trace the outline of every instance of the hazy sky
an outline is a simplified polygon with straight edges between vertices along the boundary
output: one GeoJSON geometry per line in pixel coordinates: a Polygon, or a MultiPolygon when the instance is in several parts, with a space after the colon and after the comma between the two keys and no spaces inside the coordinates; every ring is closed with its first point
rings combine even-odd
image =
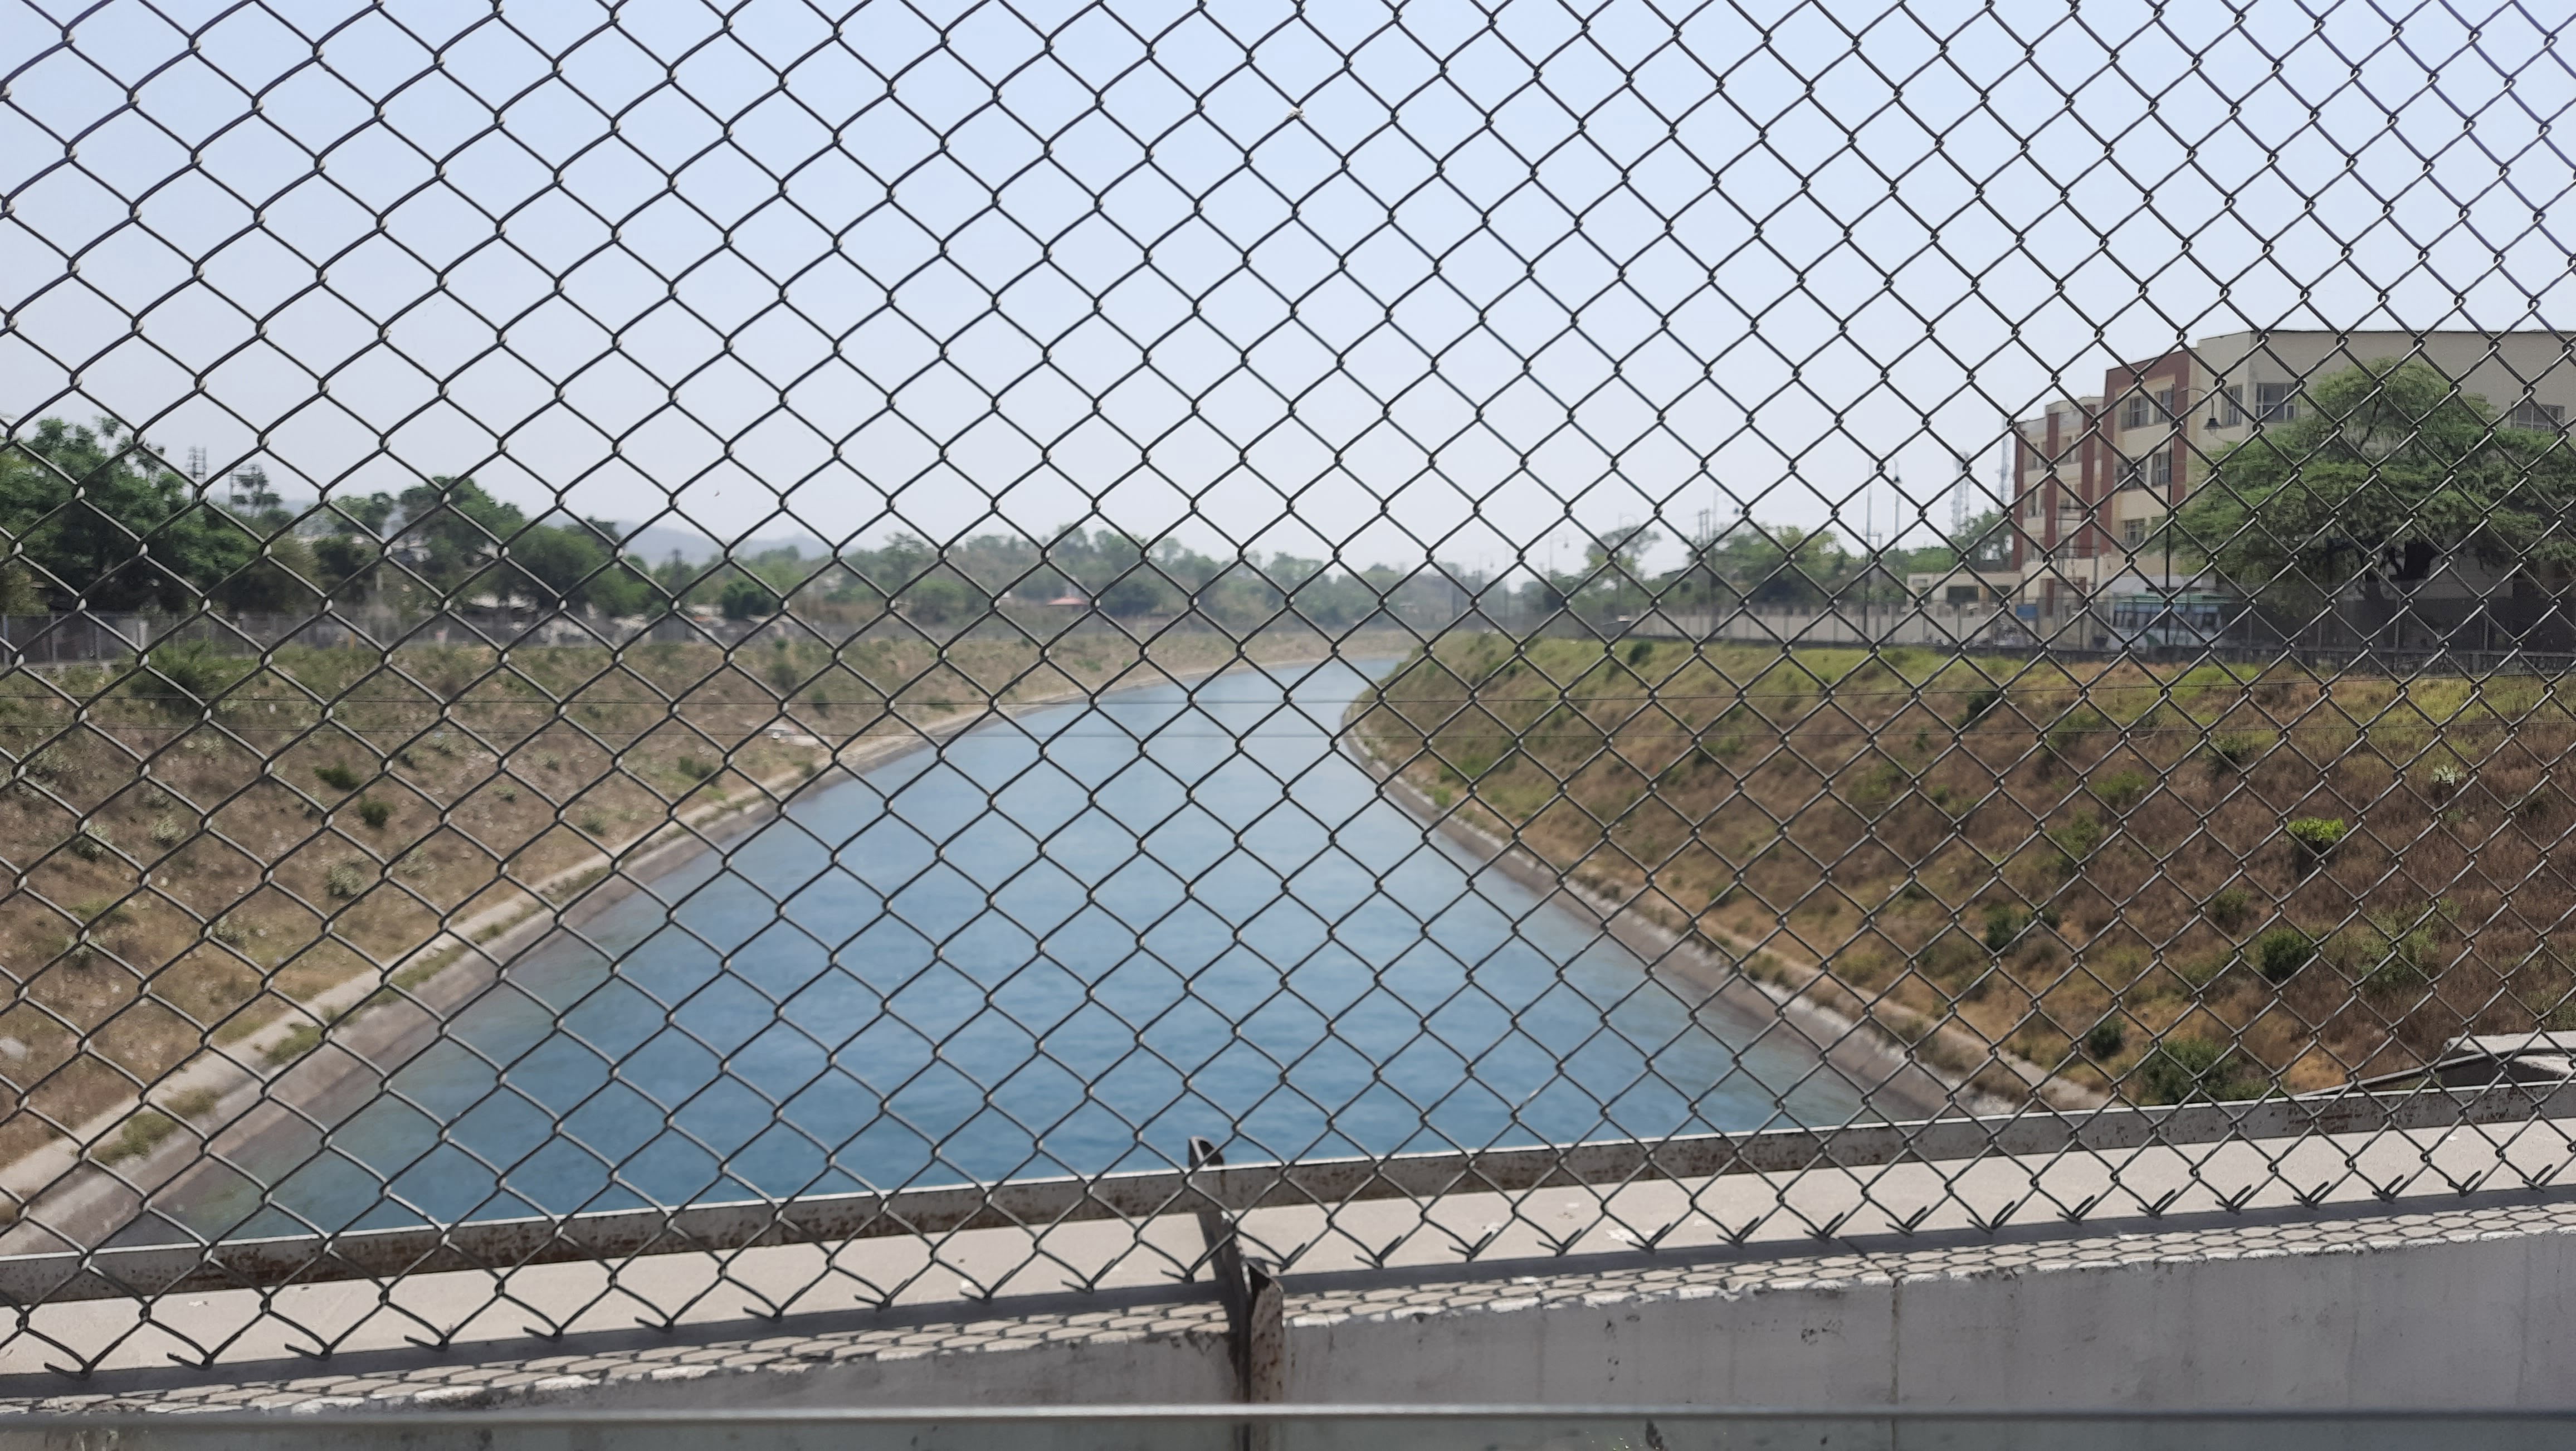
{"type": "Polygon", "coordinates": [[[832,539],[1105,521],[1210,547],[1498,566],[1627,519],[1688,531],[1704,511],[1886,530],[1897,511],[1946,523],[1955,450],[1992,458],[2003,419],[2058,391],[2094,392],[2106,361],[2245,326],[2540,326],[2569,316],[2568,108],[2576,83],[2529,7],[2067,4],[1468,3],[740,3],[105,4],[0,2],[0,415],[120,414],[166,449],[260,462],[288,488],[371,491],[466,471],[518,503],[737,534],[809,529],[832,539]]]}

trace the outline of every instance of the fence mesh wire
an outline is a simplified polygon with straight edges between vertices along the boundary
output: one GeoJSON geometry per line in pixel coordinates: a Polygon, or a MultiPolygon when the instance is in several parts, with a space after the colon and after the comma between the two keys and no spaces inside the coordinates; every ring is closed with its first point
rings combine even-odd
{"type": "Polygon", "coordinates": [[[2576,968],[2555,944],[2570,898],[2576,361],[2565,344],[2568,72],[2553,21],[2526,7],[1425,3],[65,4],[0,2],[0,750],[5,748],[0,1279],[9,1367],[71,1369],[458,1334],[1205,1278],[1204,1209],[1284,1272],[2549,1184],[2568,1172],[2576,968]]]}

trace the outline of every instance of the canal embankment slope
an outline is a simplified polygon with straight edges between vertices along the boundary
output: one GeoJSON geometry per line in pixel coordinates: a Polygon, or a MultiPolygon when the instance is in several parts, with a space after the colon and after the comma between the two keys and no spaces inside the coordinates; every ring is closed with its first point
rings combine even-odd
{"type": "MultiPolygon", "coordinates": [[[[1174,669],[1147,660],[1109,680],[1017,688],[1011,696],[834,747],[805,736],[785,739],[825,755],[749,783],[722,800],[700,801],[631,843],[578,860],[456,919],[407,952],[298,1003],[298,1014],[204,1051],[151,1087],[152,1102],[199,1104],[141,1152],[102,1161],[99,1146],[117,1143],[121,1127],[151,1108],[138,1096],[0,1169],[0,1189],[19,1205],[18,1224],[0,1238],[0,1252],[40,1252],[105,1241],[136,1226],[156,1197],[174,1190],[184,1174],[216,1183],[239,1177],[229,1166],[282,1139],[313,1145],[376,1097],[391,1077],[441,1038],[450,1022],[504,979],[511,962],[559,933],[571,932],[690,863],[750,836],[808,792],[998,724],[1066,705],[1249,670],[1294,671],[1343,658],[1347,651],[1309,646],[1243,654],[1215,666],[1174,669]]],[[[1349,648],[1398,654],[1364,636],[1349,648]]],[[[156,1235],[172,1232],[167,1224],[143,1228],[156,1235]]]]}

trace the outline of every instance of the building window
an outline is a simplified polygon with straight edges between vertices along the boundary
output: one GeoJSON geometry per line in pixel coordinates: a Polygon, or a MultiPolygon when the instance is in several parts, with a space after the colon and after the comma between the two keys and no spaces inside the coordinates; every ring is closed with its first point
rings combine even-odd
{"type": "Polygon", "coordinates": [[[2510,426],[2519,429],[2557,432],[2564,428],[2564,408],[2558,405],[2551,405],[2525,400],[2516,405],[2509,420],[2510,426]]]}
{"type": "Polygon", "coordinates": [[[2160,449],[2148,458],[2147,483],[2152,487],[2160,490],[2170,488],[2174,479],[2174,458],[2169,450],[2160,449]]]}
{"type": "Polygon", "coordinates": [[[2130,396],[2123,401],[2119,425],[2123,430],[2144,428],[2150,420],[2150,400],[2142,392],[2130,396]]]}
{"type": "Polygon", "coordinates": [[[1979,602],[1981,591],[1977,585],[1954,585],[1947,586],[1945,594],[1945,603],[1954,606],[1975,604],[1979,602]]]}
{"type": "Polygon", "coordinates": [[[2213,393],[2211,425],[2217,427],[2236,427],[2244,422],[2242,386],[2227,386],[2213,393]]]}
{"type": "Polygon", "coordinates": [[[2138,458],[2126,456],[2115,456],[2115,489],[2126,490],[2142,487],[2144,483],[2142,461],[2138,458]]]}
{"type": "Polygon", "coordinates": [[[2123,544],[2133,550],[2145,544],[2146,534],[2146,520],[2137,518],[2123,521],[2121,535],[2123,544]]]}
{"type": "Polygon", "coordinates": [[[2025,496],[2024,518],[2037,521],[2045,516],[2045,500],[2042,492],[2034,490],[2025,496]]]}
{"type": "Polygon", "coordinates": [[[2263,423],[2284,422],[2296,419],[2300,415],[2297,400],[2297,385],[2289,383],[2262,383],[2256,385],[2255,421],[2263,423]]]}
{"type": "Polygon", "coordinates": [[[2155,413],[2155,421],[2168,422],[2176,416],[2177,390],[2172,386],[2158,391],[2152,395],[2155,413]]]}

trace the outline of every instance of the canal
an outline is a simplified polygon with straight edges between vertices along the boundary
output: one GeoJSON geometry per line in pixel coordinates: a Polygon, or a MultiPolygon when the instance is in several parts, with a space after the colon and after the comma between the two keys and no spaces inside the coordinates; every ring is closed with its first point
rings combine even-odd
{"type": "Polygon", "coordinates": [[[327,1141],[253,1143],[225,1181],[163,1204],[201,1234],[281,1233],[1142,1168],[1173,1162],[1193,1133],[1218,1139],[1236,1161],[1839,1123],[1865,1113],[1861,1095],[1794,1032],[1706,1006],[1596,928],[1430,836],[1336,748],[1335,730],[1366,681],[1364,661],[1129,691],[1000,723],[805,793],[779,817],[531,950],[327,1141]]]}

